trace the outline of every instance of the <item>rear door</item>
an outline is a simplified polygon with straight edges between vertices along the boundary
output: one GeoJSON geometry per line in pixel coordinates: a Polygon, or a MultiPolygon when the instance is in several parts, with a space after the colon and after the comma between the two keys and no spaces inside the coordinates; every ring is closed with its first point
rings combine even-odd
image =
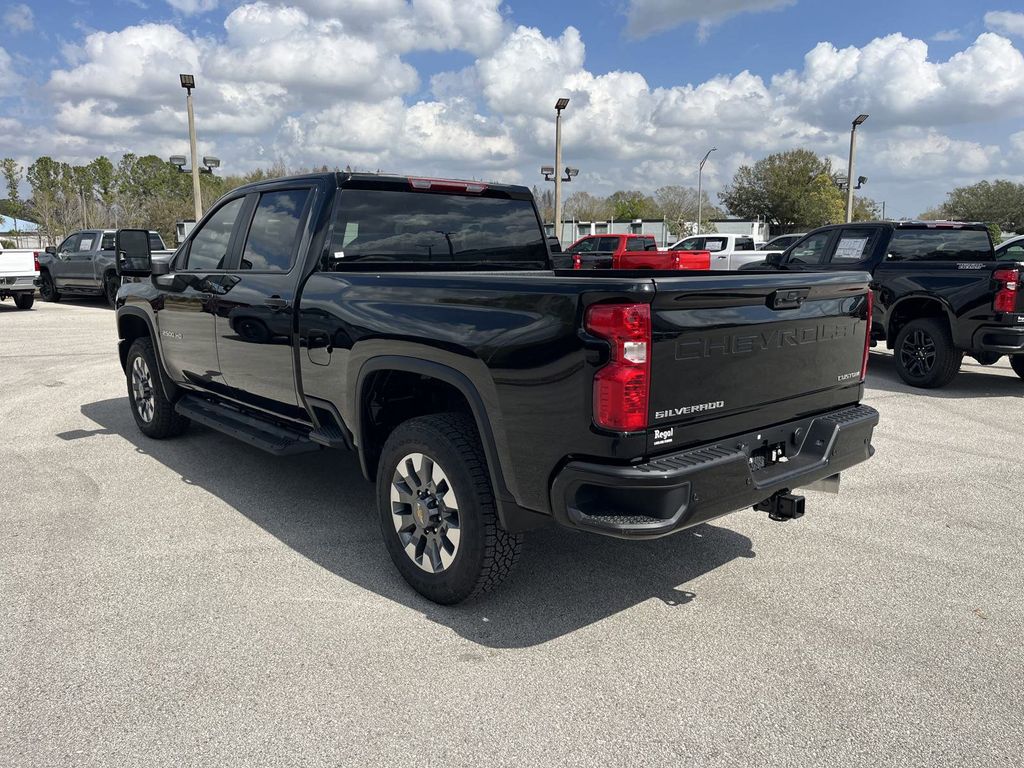
{"type": "Polygon", "coordinates": [[[294,417],[298,405],[294,375],[293,336],[294,310],[299,254],[304,252],[306,222],[314,191],[313,185],[292,184],[268,189],[250,195],[239,242],[240,259],[235,258],[225,278],[224,290],[217,298],[217,344],[220,366],[233,397],[259,407],[294,417]]]}
{"type": "Polygon", "coordinates": [[[655,278],[657,293],[652,306],[653,340],[649,424],[661,432],[673,430],[672,448],[783,422],[859,400],[865,343],[868,273],[845,272],[809,274],[737,272],[719,275],[655,278]]]}

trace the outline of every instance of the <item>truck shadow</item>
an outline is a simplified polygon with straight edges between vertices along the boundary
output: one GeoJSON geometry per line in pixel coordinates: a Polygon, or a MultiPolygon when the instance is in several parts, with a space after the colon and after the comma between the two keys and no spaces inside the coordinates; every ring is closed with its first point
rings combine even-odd
{"type": "Polygon", "coordinates": [[[138,432],[125,397],[84,404],[80,411],[100,427],[66,439],[88,438],[93,434],[116,433],[178,474],[183,485],[196,485],[215,495],[302,556],[350,582],[410,608],[482,646],[493,648],[523,648],[543,643],[592,624],[652,598],[661,601],[666,610],[684,605],[697,597],[685,584],[737,558],[755,557],[749,538],[716,525],[703,525],[668,538],[649,542],[626,542],[549,527],[529,534],[517,570],[495,594],[456,607],[442,607],[425,600],[407,586],[394,568],[381,540],[372,485],[363,479],[354,456],[338,450],[276,458],[197,425],[184,437],[166,441],[150,440],[138,432]]]}
{"type": "Polygon", "coordinates": [[[1024,397],[1024,383],[1007,365],[1005,359],[994,366],[983,366],[971,358],[965,358],[960,371],[950,384],[940,389],[927,389],[911,387],[901,380],[896,370],[893,354],[871,352],[866,385],[867,390],[915,395],[943,399],[952,399],[998,397],[1024,397]]]}

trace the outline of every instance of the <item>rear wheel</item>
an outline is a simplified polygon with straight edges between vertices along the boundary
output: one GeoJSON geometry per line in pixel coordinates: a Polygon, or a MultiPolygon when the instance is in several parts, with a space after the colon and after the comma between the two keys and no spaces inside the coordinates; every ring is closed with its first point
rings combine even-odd
{"type": "Polygon", "coordinates": [[[950,382],[959,370],[964,354],[954,348],[948,327],[942,321],[932,318],[922,318],[911,321],[900,330],[895,342],[895,359],[897,371],[903,381],[912,386],[924,388],[936,388],[944,386],[950,382]]]}
{"type": "Polygon", "coordinates": [[[473,420],[462,414],[449,413],[419,417],[403,423],[393,431],[385,444],[378,469],[377,490],[380,524],[387,548],[402,577],[421,595],[439,604],[453,604],[495,589],[510,572],[519,555],[522,537],[500,528],[483,450],[473,420]]]}
{"type": "Polygon", "coordinates": [[[61,295],[57,290],[49,271],[44,271],[40,273],[39,289],[41,300],[49,302],[57,302],[61,300],[61,295]]]}
{"type": "Polygon", "coordinates": [[[14,301],[17,308],[23,310],[31,309],[34,303],[34,293],[26,292],[14,294],[14,301]]]}
{"type": "Polygon", "coordinates": [[[1024,379],[1024,354],[1010,356],[1010,365],[1017,375],[1022,379],[1024,379]]]}
{"type": "Polygon", "coordinates": [[[116,273],[111,272],[104,276],[103,284],[104,288],[104,294],[107,301],[110,306],[116,308],[116,297],[121,284],[121,279],[116,273]]]}
{"type": "Polygon", "coordinates": [[[134,341],[127,356],[126,367],[127,384],[129,400],[134,418],[139,429],[147,436],[158,439],[180,435],[187,429],[190,420],[176,412],[172,402],[166,398],[162,386],[157,379],[159,371],[151,338],[142,336],[134,341]]]}

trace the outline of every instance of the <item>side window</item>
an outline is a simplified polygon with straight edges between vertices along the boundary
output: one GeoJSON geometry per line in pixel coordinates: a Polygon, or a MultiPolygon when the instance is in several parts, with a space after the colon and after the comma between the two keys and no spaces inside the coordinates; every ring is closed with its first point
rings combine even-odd
{"type": "Polygon", "coordinates": [[[704,238],[700,237],[693,237],[684,240],[677,246],[677,250],[704,250],[704,238]]]}
{"type": "Polygon", "coordinates": [[[57,249],[58,253],[68,252],[68,253],[76,251],[78,247],[78,244],[81,238],[81,234],[74,234],[65,239],[57,249]]]}
{"type": "Polygon", "coordinates": [[[626,251],[642,251],[646,250],[647,242],[645,239],[636,237],[631,237],[627,239],[626,247],[626,251]]]}
{"type": "Polygon", "coordinates": [[[736,250],[750,251],[755,250],[755,247],[753,239],[749,237],[742,237],[737,239],[736,250]]]}
{"type": "Polygon", "coordinates": [[[708,250],[710,252],[715,252],[724,250],[726,246],[726,240],[721,238],[713,238],[709,237],[705,239],[704,250],[708,250]]]}
{"type": "Polygon", "coordinates": [[[105,233],[102,235],[101,250],[104,251],[113,251],[115,248],[115,233],[105,233]]]}
{"type": "Polygon", "coordinates": [[[237,198],[220,207],[213,215],[191,239],[185,269],[195,271],[223,269],[227,258],[231,236],[236,219],[242,207],[244,198],[237,198]]]}
{"type": "Polygon", "coordinates": [[[614,253],[618,247],[619,242],[619,238],[615,237],[603,237],[598,239],[596,250],[600,252],[610,252],[614,253]]]}
{"type": "Polygon", "coordinates": [[[597,242],[597,238],[591,238],[587,238],[579,242],[569,249],[569,252],[576,253],[587,253],[592,252],[595,250],[597,242]]]}
{"type": "Polygon", "coordinates": [[[838,242],[829,263],[856,263],[868,259],[873,251],[879,232],[878,230],[870,229],[844,228],[840,233],[838,242]]]}
{"type": "Polygon", "coordinates": [[[287,271],[291,268],[293,255],[297,248],[305,207],[310,193],[310,189],[298,189],[263,193],[255,210],[244,248],[240,268],[263,271],[287,271]]]}
{"type": "Polygon", "coordinates": [[[149,236],[149,244],[151,251],[155,251],[164,250],[164,244],[159,234],[150,231],[149,236]]]}
{"type": "Polygon", "coordinates": [[[1018,261],[1024,261],[1024,243],[1015,243],[1008,246],[999,254],[999,260],[1018,261]]]}
{"type": "Polygon", "coordinates": [[[787,260],[788,263],[807,264],[819,264],[823,262],[826,253],[826,249],[831,236],[831,231],[823,232],[809,235],[792,247],[787,260]]]}
{"type": "Polygon", "coordinates": [[[92,250],[96,239],[96,233],[92,232],[82,233],[79,241],[78,246],[75,250],[78,252],[88,252],[92,250]]]}

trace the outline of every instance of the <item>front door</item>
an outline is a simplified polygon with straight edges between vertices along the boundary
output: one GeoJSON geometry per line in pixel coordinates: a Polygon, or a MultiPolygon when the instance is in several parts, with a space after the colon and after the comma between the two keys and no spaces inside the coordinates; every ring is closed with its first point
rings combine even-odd
{"type": "Polygon", "coordinates": [[[95,276],[94,260],[100,246],[99,242],[101,233],[94,231],[86,231],[81,233],[77,246],[74,251],[70,252],[66,265],[66,280],[68,287],[75,287],[86,290],[95,290],[98,286],[95,276]]]}
{"type": "Polygon", "coordinates": [[[240,227],[239,257],[231,262],[235,266],[228,277],[231,288],[218,298],[217,341],[220,365],[232,397],[258,407],[291,416],[300,416],[294,377],[293,333],[295,289],[301,267],[297,255],[304,252],[305,225],[314,188],[283,185],[251,195],[247,207],[247,227],[240,227]]]}
{"type": "Polygon", "coordinates": [[[76,233],[66,238],[57,248],[56,257],[50,267],[50,273],[55,285],[59,288],[63,288],[67,286],[73,271],[73,265],[70,258],[77,249],[83,233],[76,233]]]}
{"type": "Polygon", "coordinates": [[[216,310],[218,297],[230,289],[230,274],[227,268],[236,243],[245,197],[237,197],[223,203],[202,221],[191,234],[185,247],[180,251],[170,273],[152,278],[162,294],[162,302],[157,302],[156,319],[163,358],[170,376],[177,381],[214,390],[224,389],[224,381],[217,355],[216,334],[216,310]]]}

